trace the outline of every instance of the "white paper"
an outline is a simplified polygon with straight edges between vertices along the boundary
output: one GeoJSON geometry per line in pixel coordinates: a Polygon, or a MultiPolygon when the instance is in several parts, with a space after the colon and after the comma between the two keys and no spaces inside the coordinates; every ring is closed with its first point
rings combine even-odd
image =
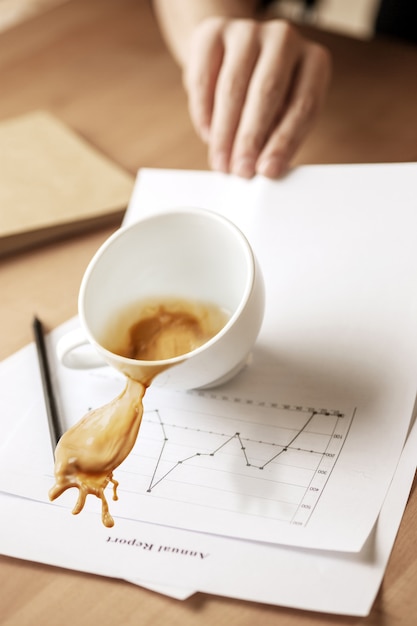
{"type": "Polygon", "coordinates": [[[249,239],[259,260],[265,277],[267,301],[265,320],[253,356],[253,362],[244,373],[226,386],[225,394],[260,402],[329,409],[354,417],[342,449],[308,525],[296,530],[279,526],[279,541],[312,547],[346,550],[359,550],[376,518],[403,445],[416,396],[417,344],[417,312],[415,224],[417,200],[413,191],[417,174],[417,164],[362,166],[311,166],[298,168],[283,181],[272,181],[259,177],[249,181],[210,172],[189,172],[166,170],[141,170],[125,221],[129,223],[141,216],[181,206],[198,206],[220,212],[238,225],[249,239]]]}
{"type": "MultiPolygon", "coordinates": [[[[69,515],[67,507],[0,493],[2,512],[0,519],[0,553],[10,556],[107,576],[124,578],[176,597],[181,597],[180,587],[226,596],[309,610],[331,612],[349,615],[365,615],[369,612],[381,582],[413,479],[417,449],[417,429],[413,428],[409,437],[375,528],[360,554],[345,554],[298,549],[224,538],[122,519],[115,528],[109,530],[97,524],[97,512],[89,510],[76,517],[69,515]]],[[[45,432],[45,451],[48,438],[45,432]]],[[[185,596],[192,592],[183,591],[185,596]]]]}
{"type": "MultiPolygon", "coordinates": [[[[119,482],[119,501],[113,504],[108,494],[111,512],[117,524],[119,519],[136,520],[266,542],[340,550],[350,549],[352,514],[338,520],[336,513],[320,507],[332,480],[347,480],[337,475],[337,465],[343,458],[344,447],[351,435],[353,412],[317,408],[317,413],[300,405],[279,405],[273,402],[229,392],[226,387],[208,392],[171,392],[154,388],[146,397],[144,416],[138,440],[131,454],[114,474],[119,482]],[[287,447],[274,443],[281,438],[289,442],[287,447]],[[316,515],[318,522],[310,533],[316,515]]],[[[39,380],[37,394],[25,395],[8,410],[8,418],[21,426],[14,428],[14,436],[2,452],[0,463],[0,490],[48,503],[48,492],[54,482],[52,454],[42,392],[39,380]]],[[[68,428],[91,408],[102,405],[117,395],[124,386],[124,379],[109,368],[84,372],[68,370],[55,361],[54,366],[61,414],[68,428]]],[[[30,346],[27,357],[21,354],[18,377],[10,378],[7,387],[11,391],[16,380],[15,399],[19,394],[20,380],[32,378],[32,385],[38,376],[35,348],[30,346]]],[[[78,323],[75,318],[52,333],[49,352],[53,360],[55,340],[78,323]]],[[[77,500],[73,489],[59,497],[58,505],[67,507],[69,515],[77,500]]],[[[361,519],[369,520],[355,549],[360,550],[375,521],[361,511],[361,519]]],[[[87,508],[96,513],[99,525],[101,502],[91,497],[87,501],[87,508]]],[[[373,454],[369,445],[365,453],[373,454]]]]}
{"type": "MultiPolygon", "coordinates": [[[[120,501],[111,508],[114,516],[235,537],[319,549],[359,552],[374,524],[400,454],[409,425],[416,396],[417,342],[415,277],[417,273],[417,251],[414,244],[415,201],[406,202],[411,177],[416,173],[416,167],[302,167],[282,183],[258,178],[250,182],[206,172],[141,171],[126,222],[169,205],[194,205],[203,198],[205,207],[220,211],[239,225],[251,241],[265,276],[267,299],[265,321],[253,353],[252,363],[235,379],[217,390],[192,394],[170,393],[152,386],[146,395],[143,425],[135,449],[118,471],[120,501]],[[378,205],[369,201],[377,180],[382,187],[378,205]],[[406,199],[392,210],[394,195],[398,205],[398,186],[405,191],[406,199]]],[[[55,363],[62,416],[69,427],[91,408],[104,404],[120,391],[124,381],[109,370],[82,372],[68,370],[55,363]]],[[[3,459],[10,471],[0,473],[1,489],[44,501],[53,479],[51,468],[22,481],[11,470],[16,457],[3,459]]],[[[70,492],[60,498],[70,506],[74,496],[70,492]]]]}
{"type": "MultiPolygon", "coordinates": [[[[15,365],[12,358],[0,371],[1,396],[7,398],[7,444],[1,448],[1,489],[35,490],[28,498],[0,496],[7,512],[1,521],[2,536],[12,538],[1,550],[12,555],[102,574],[320,611],[364,615],[369,611],[383,575],[416,465],[410,452],[416,449],[411,438],[375,529],[369,536],[394,473],[415,404],[416,331],[411,321],[417,310],[415,290],[411,289],[416,257],[411,234],[416,201],[409,190],[416,166],[353,166],[301,168],[279,187],[257,178],[252,183],[205,173],[142,171],[128,214],[130,220],[139,205],[144,214],[173,204],[203,205],[223,212],[234,219],[247,234],[260,260],[267,283],[268,313],[250,366],[226,388],[226,395],[254,403],[261,413],[273,405],[331,410],[353,418],[329,479],[308,523],[297,529],[286,528],[278,540],[329,549],[362,550],[356,554],[297,549],[206,534],[217,531],[215,515],[206,515],[205,534],[168,527],[179,519],[157,517],[179,507],[168,500],[161,508],[152,503],[150,519],[158,524],[121,518],[112,510],[117,526],[109,532],[102,527],[97,534],[98,502],[91,499],[86,510],[75,519],[69,513],[74,503],[70,494],[50,505],[42,485],[51,484],[49,435],[39,390],[32,379],[24,396],[17,385],[3,396],[3,384],[12,387],[8,374],[15,365]],[[30,515],[33,520],[33,536],[43,537],[41,544],[27,542],[27,525],[12,521],[30,515]],[[24,453],[13,471],[8,471],[13,457],[19,461],[19,452],[30,432],[30,475],[24,453]],[[343,517],[358,527],[343,538],[343,517]],[[326,538],[326,516],[333,514],[336,526],[326,538]],[[378,211],[370,205],[378,185],[378,211]],[[390,208],[396,200],[398,225],[390,208]],[[60,529],[60,533],[48,532],[48,524],[60,529]],[[332,216],[331,205],[340,202],[332,216]],[[260,226],[271,220],[269,230],[260,226]],[[303,206],[308,199],[310,215],[303,206]],[[270,211],[278,208],[279,219],[270,211]],[[82,547],[87,541],[89,554],[82,547]]],[[[70,403],[61,397],[61,408],[70,424],[84,412],[86,398],[73,393],[70,403]]],[[[33,346],[22,356],[14,356],[33,378],[33,346]]],[[[102,397],[104,379],[96,375],[96,388],[89,378],[91,398],[102,397]]],[[[105,381],[108,395],[123,381],[113,376],[105,381]]],[[[149,412],[152,404],[167,392],[149,394],[149,412]]],[[[262,520],[256,515],[254,529],[262,528],[262,520]]],[[[202,401],[210,403],[214,400],[203,396],[202,401]]],[[[75,377],[73,389],[80,389],[75,377]]],[[[194,405],[195,397],[185,396],[194,405]]]]}
{"type": "MultiPolygon", "coordinates": [[[[228,394],[224,388],[220,391],[181,393],[152,389],[146,397],[145,408],[139,439],[133,451],[117,472],[119,483],[119,502],[111,506],[112,513],[119,517],[183,527],[185,519],[198,530],[207,531],[207,526],[201,523],[202,516],[214,514],[210,522],[210,532],[273,542],[283,542],[283,537],[277,534],[277,522],[282,524],[288,536],[292,524],[296,530],[308,524],[342,448],[351,422],[352,414],[317,409],[317,414],[310,408],[295,406],[282,406],[228,394]],[[289,445],[276,444],[280,439],[289,445]]],[[[43,405],[43,395],[38,387],[38,406],[28,413],[15,434],[14,446],[9,444],[2,454],[0,484],[5,491],[46,501],[49,488],[53,483],[53,463],[43,405]],[[29,475],[20,480],[20,471],[26,469],[29,475]],[[20,456],[15,456],[16,443],[20,449],[20,456]],[[42,427],[37,426],[41,415],[42,427]]],[[[67,427],[75,422],[93,406],[100,406],[117,395],[123,387],[125,381],[109,368],[83,372],[66,370],[56,362],[53,369],[58,373],[56,384],[67,427]]],[[[27,359],[22,359],[19,368],[20,376],[28,377],[36,368],[36,357],[33,345],[27,359]]],[[[73,507],[74,493],[72,489],[60,500],[73,507]]],[[[15,410],[10,413],[17,421],[24,412],[15,400],[15,410]]],[[[75,324],[76,320],[53,333],[53,337],[59,337],[75,324]]],[[[94,504],[98,514],[101,508],[97,500],[94,504]]],[[[7,386],[13,388],[14,377],[7,386]]]]}

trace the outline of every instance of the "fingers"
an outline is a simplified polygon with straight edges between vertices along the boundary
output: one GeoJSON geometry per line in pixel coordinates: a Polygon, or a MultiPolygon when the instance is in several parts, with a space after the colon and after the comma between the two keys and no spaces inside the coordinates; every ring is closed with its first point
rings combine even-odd
{"type": "Polygon", "coordinates": [[[224,54],[224,45],[222,39],[222,20],[214,18],[206,20],[196,29],[191,40],[189,58],[184,71],[184,82],[188,95],[188,102],[191,120],[197,132],[204,141],[208,142],[213,109],[216,85],[224,54]]]}
{"type": "Polygon", "coordinates": [[[246,97],[248,87],[257,58],[259,48],[256,22],[245,20],[228,20],[220,18],[212,18],[204,22],[195,32],[191,45],[191,53],[187,68],[185,81],[189,97],[190,116],[197,131],[209,144],[209,158],[214,169],[228,171],[234,141],[246,97]]]}
{"type": "Polygon", "coordinates": [[[322,105],[330,77],[330,59],[326,50],[304,39],[293,27],[280,20],[261,22],[253,20],[229,20],[222,18],[206,19],[195,32],[185,74],[185,80],[189,98],[190,115],[197,132],[208,143],[210,164],[213,169],[237,174],[249,178],[257,172],[269,177],[277,177],[284,171],[313,124],[322,105]]]}
{"type": "Polygon", "coordinates": [[[215,94],[210,131],[209,148],[209,160],[212,168],[225,172],[229,171],[236,136],[241,123],[242,112],[245,106],[249,86],[259,53],[258,24],[244,20],[236,20],[225,28],[223,38],[225,49],[222,67],[219,73],[215,94]]]}
{"type": "Polygon", "coordinates": [[[276,122],[281,116],[285,106],[292,83],[294,70],[297,66],[300,54],[300,37],[295,29],[287,28],[284,22],[273,21],[263,24],[259,32],[260,50],[256,65],[252,73],[235,138],[230,163],[230,171],[241,176],[250,177],[255,173],[257,160],[276,122]]]}
{"type": "Polygon", "coordinates": [[[271,132],[267,142],[260,154],[256,166],[256,172],[270,178],[276,178],[282,175],[288,168],[291,160],[314,124],[324,101],[331,75],[331,59],[327,50],[314,44],[308,44],[308,48],[304,53],[300,61],[288,102],[282,115],[271,132]]]}

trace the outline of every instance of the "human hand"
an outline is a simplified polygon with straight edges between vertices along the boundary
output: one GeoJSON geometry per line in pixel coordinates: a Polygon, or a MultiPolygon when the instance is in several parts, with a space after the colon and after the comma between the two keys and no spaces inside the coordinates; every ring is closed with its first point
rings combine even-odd
{"type": "Polygon", "coordinates": [[[306,39],[292,26],[283,20],[258,21],[251,19],[216,18],[206,18],[195,28],[190,41],[189,55],[184,65],[184,83],[188,94],[190,115],[198,134],[208,145],[210,167],[216,170],[233,173],[249,179],[256,173],[272,178],[282,175],[313,124],[322,106],[331,74],[330,54],[322,46],[306,39]]]}

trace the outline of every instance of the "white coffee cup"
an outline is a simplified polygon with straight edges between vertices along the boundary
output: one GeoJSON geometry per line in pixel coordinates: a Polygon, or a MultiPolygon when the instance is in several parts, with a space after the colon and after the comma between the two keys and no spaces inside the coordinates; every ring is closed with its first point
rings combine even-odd
{"type": "Polygon", "coordinates": [[[178,389],[189,389],[216,386],[233,377],[247,362],[262,323],[264,311],[264,285],[261,270],[246,237],[231,221],[212,211],[193,208],[178,208],[156,214],[119,229],[99,248],[86,269],[79,291],[78,309],[81,328],[62,337],[57,346],[58,359],[67,367],[82,369],[108,364],[131,378],[150,381],[155,385],[178,389]],[[138,301],[170,297],[212,303],[229,312],[230,316],[223,328],[212,338],[196,349],[186,354],[162,361],[142,361],[121,356],[110,351],[103,346],[103,337],[110,321],[118,312],[138,301]]]}

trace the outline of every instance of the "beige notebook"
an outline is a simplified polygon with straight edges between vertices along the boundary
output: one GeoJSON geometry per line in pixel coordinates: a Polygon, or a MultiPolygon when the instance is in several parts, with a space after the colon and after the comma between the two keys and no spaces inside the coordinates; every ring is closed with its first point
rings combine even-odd
{"type": "Polygon", "coordinates": [[[37,111],[17,118],[5,120],[0,123],[0,256],[38,244],[99,226],[115,223],[121,218],[130,198],[135,178],[100,153],[60,121],[47,112],[37,111]]]}

